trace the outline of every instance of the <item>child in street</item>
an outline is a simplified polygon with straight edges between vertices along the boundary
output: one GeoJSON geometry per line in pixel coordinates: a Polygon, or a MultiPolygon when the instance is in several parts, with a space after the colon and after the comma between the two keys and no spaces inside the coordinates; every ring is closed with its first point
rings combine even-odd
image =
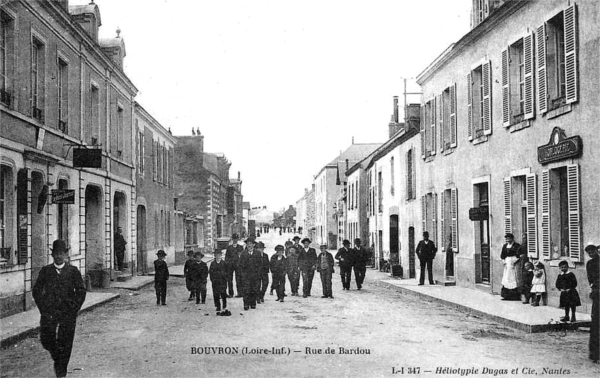
{"type": "Polygon", "coordinates": [[[187,289],[190,293],[188,300],[188,301],[192,301],[194,299],[195,291],[193,290],[192,283],[192,279],[190,276],[190,271],[192,268],[196,263],[196,261],[194,257],[194,251],[190,249],[187,253],[188,259],[185,263],[184,268],[184,276],[186,280],[186,287],[187,289]]]}
{"type": "Polygon", "coordinates": [[[166,256],[165,251],[161,249],[157,253],[158,259],[154,261],[155,275],[155,287],[157,300],[156,304],[159,305],[159,304],[166,305],[167,281],[169,278],[169,272],[167,264],[164,260],[166,256]]]}
{"type": "Polygon", "coordinates": [[[568,262],[563,260],[558,264],[561,272],[557,277],[556,283],[556,287],[560,292],[560,300],[559,307],[565,309],[565,316],[560,319],[563,322],[576,322],[576,316],[575,311],[577,306],[581,306],[580,298],[576,288],[577,286],[577,281],[576,277],[573,273],[568,271],[569,267],[568,262]],[[571,311],[571,317],[569,317],[569,308],[571,311]]]}
{"type": "Polygon", "coordinates": [[[220,315],[221,309],[225,310],[227,306],[227,273],[224,260],[222,260],[222,251],[217,248],[214,252],[214,261],[210,265],[209,272],[212,285],[213,296],[217,314],[220,315]],[[221,299],[222,301],[222,307],[221,304],[221,299]]]}
{"type": "Polygon", "coordinates": [[[534,294],[531,305],[534,306],[539,306],[540,300],[542,296],[546,291],[546,281],[544,265],[539,261],[534,264],[532,284],[531,293],[534,294]]]}
{"type": "Polygon", "coordinates": [[[196,299],[196,304],[200,303],[205,304],[206,297],[207,291],[207,280],[209,272],[208,267],[206,263],[202,261],[203,255],[201,252],[196,252],[193,257],[194,257],[194,262],[191,266],[189,272],[191,283],[190,283],[193,297],[194,295],[196,299]]]}
{"type": "Polygon", "coordinates": [[[523,280],[522,302],[524,304],[530,304],[531,294],[532,282],[534,275],[534,268],[532,262],[526,262],[524,266],[523,276],[523,280]]]}

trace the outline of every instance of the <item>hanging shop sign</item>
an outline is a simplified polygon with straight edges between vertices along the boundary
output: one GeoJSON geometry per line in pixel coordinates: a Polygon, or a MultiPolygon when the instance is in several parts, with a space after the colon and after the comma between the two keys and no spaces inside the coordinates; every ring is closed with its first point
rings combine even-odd
{"type": "Polygon", "coordinates": [[[538,163],[545,164],[552,162],[580,156],[582,149],[582,142],[580,136],[575,136],[567,138],[564,130],[558,127],[555,127],[552,132],[548,144],[538,147],[538,163]]]}
{"type": "Polygon", "coordinates": [[[71,189],[58,189],[56,190],[51,190],[52,198],[52,203],[55,204],[74,204],[75,202],[75,190],[71,189]]]}
{"type": "Polygon", "coordinates": [[[73,167],[80,168],[102,168],[102,149],[96,148],[92,149],[84,148],[73,148],[73,167]]]}
{"type": "Polygon", "coordinates": [[[483,207],[478,207],[469,209],[469,219],[472,221],[479,221],[488,220],[489,216],[489,210],[488,206],[481,206],[483,207]]]}

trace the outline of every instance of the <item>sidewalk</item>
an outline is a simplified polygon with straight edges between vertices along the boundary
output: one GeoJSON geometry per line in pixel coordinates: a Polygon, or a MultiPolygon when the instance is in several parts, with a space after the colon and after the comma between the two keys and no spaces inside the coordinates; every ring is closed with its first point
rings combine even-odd
{"type": "Polygon", "coordinates": [[[560,317],[564,315],[564,309],[548,306],[535,307],[523,304],[519,301],[502,301],[499,295],[493,295],[479,290],[456,286],[428,285],[418,286],[418,279],[399,279],[391,277],[388,273],[384,273],[368,268],[366,276],[374,285],[391,289],[406,294],[439,302],[454,308],[474,314],[478,316],[498,322],[507,326],[531,333],[543,332],[562,327],[588,327],[592,324],[590,314],[577,313],[578,320],[576,324],[556,324],[560,317]]]}
{"type": "MultiPolygon", "coordinates": [[[[1,338],[0,347],[4,348],[22,339],[35,334],[39,331],[40,314],[36,308],[0,319],[0,334],[1,338]]],[[[115,293],[99,292],[88,292],[84,303],[79,313],[89,311],[99,306],[118,298],[120,295],[115,293]]]]}

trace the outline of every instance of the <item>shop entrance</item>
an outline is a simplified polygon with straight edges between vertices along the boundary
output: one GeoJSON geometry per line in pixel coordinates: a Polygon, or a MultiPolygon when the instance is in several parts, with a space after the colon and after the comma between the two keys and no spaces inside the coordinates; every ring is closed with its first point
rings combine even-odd
{"type": "Polygon", "coordinates": [[[414,278],[416,277],[415,250],[415,231],[414,227],[409,227],[408,232],[408,241],[409,263],[409,278],[414,278]]]}
{"type": "Polygon", "coordinates": [[[45,189],[43,175],[39,172],[32,171],[31,176],[31,246],[32,260],[32,285],[35,284],[41,268],[49,263],[49,258],[48,256],[50,252],[46,243],[45,223],[47,187],[45,189]]]}
{"type": "MultiPolygon", "coordinates": [[[[475,221],[474,220],[475,230],[475,257],[476,283],[490,284],[490,249],[489,226],[489,215],[487,215],[475,221]]],[[[474,195],[474,206],[480,208],[489,208],[488,182],[478,184],[474,185],[473,191],[474,195]]],[[[484,214],[488,214],[487,210],[484,214]]]]}
{"type": "MultiPolygon", "coordinates": [[[[102,202],[102,191],[100,187],[92,185],[87,185],[85,192],[85,246],[86,272],[93,274],[92,271],[98,272],[104,268],[104,238],[103,231],[104,229],[102,219],[103,219],[102,202]]],[[[99,282],[94,282],[95,286],[99,286],[99,282]]]]}
{"type": "Polygon", "coordinates": [[[144,206],[139,205],[137,208],[137,228],[136,232],[137,238],[137,273],[140,275],[146,274],[147,269],[146,256],[146,210],[144,206]]]}

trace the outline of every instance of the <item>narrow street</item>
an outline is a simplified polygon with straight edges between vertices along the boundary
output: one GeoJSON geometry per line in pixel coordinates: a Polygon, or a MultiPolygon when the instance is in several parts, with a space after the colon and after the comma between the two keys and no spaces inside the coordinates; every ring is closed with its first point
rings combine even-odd
{"type": "MultiPolygon", "coordinates": [[[[234,377],[239,376],[320,377],[463,376],[522,376],[539,375],[593,377],[599,375],[600,369],[587,360],[588,332],[569,332],[563,337],[546,333],[526,334],[477,317],[470,316],[442,305],[421,300],[373,285],[374,272],[369,269],[364,290],[342,291],[337,272],[334,278],[334,299],[321,299],[321,280],[315,276],[312,298],[287,297],[285,303],[276,302],[274,296],[267,295],[264,303],[255,310],[244,311],[240,297],[227,301],[232,317],[215,317],[210,287],[206,306],[188,302],[184,279],[173,277],[169,282],[167,306],[156,306],[153,286],[149,286],[138,292],[122,291],[120,299],[80,316],[68,377],[234,377]]],[[[35,336],[1,351],[2,377],[53,377],[52,361],[35,336]]],[[[272,232],[261,237],[270,255],[277,243],[285,242],[292,234],[277,235],[272,232]]]]}

